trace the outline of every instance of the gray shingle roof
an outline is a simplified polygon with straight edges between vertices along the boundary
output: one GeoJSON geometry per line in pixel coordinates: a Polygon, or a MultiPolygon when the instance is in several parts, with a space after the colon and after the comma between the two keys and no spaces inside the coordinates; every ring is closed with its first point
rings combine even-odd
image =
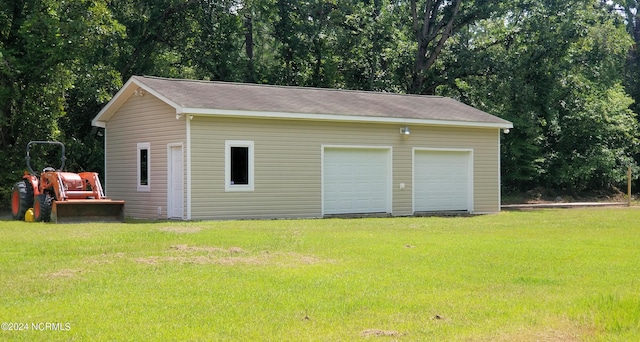
{"type": "MultiPolygon", "coordinates": [[[[144,76],[133,76],[131,81],[163,97],[185,113],[191,110],[200,109],[200,113],[207,109],[255,112],[308,114],[310,118],[323,115],[357,117],[374,119],[379,118],[457,122],[485,124],[500,127],[511,127],[511,123],[507,121],[450,98],[435,96],[410,95],[376,92],[281,86],[161,78],[144,76]]],[[[99,119],[101,112],[94,121],[99,119]]]]}

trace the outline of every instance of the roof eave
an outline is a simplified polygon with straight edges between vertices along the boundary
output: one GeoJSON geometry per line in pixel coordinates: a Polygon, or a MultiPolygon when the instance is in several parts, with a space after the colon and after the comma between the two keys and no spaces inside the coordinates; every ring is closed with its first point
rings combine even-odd
{"type": "Polygon", "coordinates": [[[513,124],[505,120],[502,122],[488,122],[466,121],[423,119],[387,117],[361,116],[349,115],[323,114],[292,113],[286,112],[271,112],[236,110],[212,109],[202,108],[181,108],[176,112],[199,116],[223,116],[234,117],[257,118],[273,118],[297,120],[324,121],[355,122],[384,123],[409,124],[437,126],[458,127],[493,128],[504,129],[508,129],[513,128],[513,124]]]}
{"type": "Polygon", "coordinates": [[[176,103],[144,83],[144,77],[132,76],[114,96],[92,120],[92,126],[105,128],[110,119],[131,96],[144,96],[147,92],[175,109],[177,114],[184,114],[208,116],[214,115],[219,116],[253,118],[273,118],[297,120],[322,121],[384,123],[408,124],[455,127],[493,128],[506,129],[513,128],[513,124],[508,121],[499,119],[499,121],[493,122],[446,120],[406,118],[351,115],[329,114],[318,114],[264,111],[238,110],[199,108],[186,108],[176,103]]]}

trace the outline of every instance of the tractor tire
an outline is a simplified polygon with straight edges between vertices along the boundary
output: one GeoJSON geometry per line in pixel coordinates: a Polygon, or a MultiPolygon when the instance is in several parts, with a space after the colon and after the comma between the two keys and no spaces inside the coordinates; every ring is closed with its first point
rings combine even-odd
{"type": "Polygon", "coordinates": [[[50,221],[52,205],[52,197],[48,194],[42,194],[37,196],[34,205],[33,209],[34,213],[34,220],[37,222],[48,222],[50,221]]]}
{"type": "Polygon", "coordinates": [[[26,211],[33,206],[34,199],[33,196],[33,189],[31,184],[26,181],[20,181],[15,184],[12,192],[11,201],[11,208],[12,216],[14,220],[24,220],[26,211]]]}

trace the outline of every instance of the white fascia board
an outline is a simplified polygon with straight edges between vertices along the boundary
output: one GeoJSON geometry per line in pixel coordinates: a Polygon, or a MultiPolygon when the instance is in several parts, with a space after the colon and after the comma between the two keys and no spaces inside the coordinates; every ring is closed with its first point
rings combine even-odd
{"type": "Polygon", "coordinates": [[[176,114],[183,114],[201,115],[205,116],[210,115],[253,118],[274,118],[300,120],[325,121],[359,122],[380,123],[412,124],[457,127],[472,127],[495,128],[505,129],[514,127],[511,123],[498,123],[470,122],[446,120],[440,120],[381,117],[323,114],[290,113],[286,112],[266,112],[239,110],[205,109],[207,108],[181,108],[180,112],[176,114]]]}
{"type": "Polygon", "coordinates": [[[104,121],[96,121],[96,119],[93,119],[92,122],[92,126],[102,128],[106,128],[106,122],[104,121]]]}

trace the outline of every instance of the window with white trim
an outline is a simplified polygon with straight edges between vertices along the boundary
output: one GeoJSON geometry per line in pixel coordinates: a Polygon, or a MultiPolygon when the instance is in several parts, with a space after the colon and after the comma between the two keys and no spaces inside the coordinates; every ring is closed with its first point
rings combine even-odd
{"type": "Polygon", "coordinates": [[[146,192],[150,191],[150,143],[137,143],[137,191],[142,192],[146,192]]]}
{"type": "Polygon", "coordinates": [[[254,191],[254,141],[249,141],[226,140],[225,143],[225,191],[254,191]]]}

